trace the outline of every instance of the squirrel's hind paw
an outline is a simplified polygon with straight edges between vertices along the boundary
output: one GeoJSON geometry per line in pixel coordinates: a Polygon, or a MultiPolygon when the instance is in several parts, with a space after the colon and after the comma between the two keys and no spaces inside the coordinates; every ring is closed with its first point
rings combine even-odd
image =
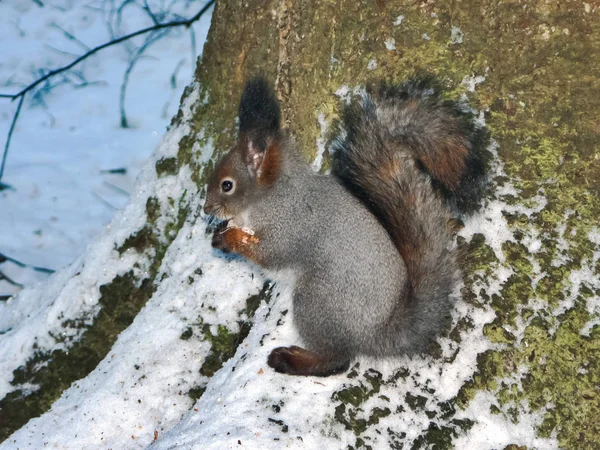
{"type": "Polygon", "coordinates": [[[341,361],[325,359],[310,351],[296,346],[289,347],[280,347],[273,349],[268,358],[268,365],[273,368],[276,372],[292,375],[311,376],[319,376],[323,377],[345,372],[348,370],[350,361],[346,360],[341,361]]]}

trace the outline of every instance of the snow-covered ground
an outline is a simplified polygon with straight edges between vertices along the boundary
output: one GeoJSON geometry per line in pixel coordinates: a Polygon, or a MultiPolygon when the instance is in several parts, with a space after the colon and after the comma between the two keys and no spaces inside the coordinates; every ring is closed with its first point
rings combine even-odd
{"type": "MultiPolygon", "coordinates": [[[[114,213],[127,203],[140,169],[160,140],[178,107],[181,94],[192,78],[196,58],[200,53],[208,31],[211,15],[209,11],[189,29],[172,27],[168,34],[150,45],[132,69],[126,95],[126,113],[130,128],[120,127],[120,89],[132,55],[144,43],[145,35],[100,51],[67,72],[61,73],[27,95],[14,131],[2,182],[12,186],[0,192],[0,253],[24,263],[56,270],[75,261],[109,222],[114,213]],[[126,173],[109,173],[116,169],[125,169],[126,173]]],[[[14,94],[46,72],[67,64],[88,50],[118,37],[152,25],[152,20],[141,7],[145,2],[53,0],[43,2],[43,7],[30,0],[0,1],[0,94],[14,94]],[[118,15],[118,6],[127,3],[118,15]]],[[[151,11],[164,22],[173,20],[175,14],[182,18],[192,17],[205,3],[180,0],[168,2],[156,0],[148,3],[151,11]],[[170,14],[162,19],[160,13],[168,10],[170,14]]],[[[17,283],[28,286],[47,278],[47,274],[7,262],[0,264],[0,271],[17,283]]],[[[2,151],[18,101],[0,98],[0,142],[2,151]]],[[[0,295],[14,294],[20,289],[0,278],[0,295]]]]}

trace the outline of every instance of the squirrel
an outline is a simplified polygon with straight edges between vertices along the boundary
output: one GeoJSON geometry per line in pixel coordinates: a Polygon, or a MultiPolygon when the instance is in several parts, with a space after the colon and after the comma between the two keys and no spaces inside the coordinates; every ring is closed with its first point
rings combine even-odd
{"type": "Polygon", "coordinates": [[[208,181],[204,212],[224,222],[212,237],[213,249],[240,254],[268,270],[291,269],[295,276],[293,296],[293,322],[306,346],[278,347],[271,351],[267,362],[275,371],[291,375],[324,376],[345,372],[354,358],[361,355],[380,357],[424,353],[449,321],[453,304],[450,296],[461,274],[449,224],[452,218],[477,210],[484,192],[489,157],[487,129],[475,125],[472,114],[453,101],[444,101],[434,79],[422,77],[397,85],[383,83],[367,85],[366,91],[344,107],[340,131],[332,145],[332,174],[318,174],[301,158],[287,130],[282,129],[279,103],[273,89],[262,76],[247,81],[239,104],[239,135],[237,143],[216,165],[208,181]]]}

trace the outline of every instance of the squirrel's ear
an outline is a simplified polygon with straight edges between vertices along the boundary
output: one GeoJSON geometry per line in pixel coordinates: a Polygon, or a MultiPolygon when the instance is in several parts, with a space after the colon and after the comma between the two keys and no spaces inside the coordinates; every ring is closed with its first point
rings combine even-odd
{"type": "Polygon", "coordinates": [[[256,77],[249,80],[246,84],[239,104],[239,144],[243,150],[246,164],[251,177],[255,179],[261,185],[271,185],[278,177],[281,164],[281,127],[279,102],[271,85],[263,77],[256,77]]]}
{"type": "Polygon", "coordinates": [[[261,168],[264,162],[266,153],[266,149],[263,149],[250,139],[246,139],[246,146],[247,146],[245,154],[246,163],[251,177],[256,178],[260,176],[261,172],[261,168]]]}
{"type": "Polygon", "coordinates": [[[269,140],[264,149],[252,142],[249,138],[246,143],[247,147],[245,152],[246,162],[250,176],[256,180],[257,184],[264,186],[271,186],[279,177],[281,166],[281,143],[277,140],[269,140]]]}

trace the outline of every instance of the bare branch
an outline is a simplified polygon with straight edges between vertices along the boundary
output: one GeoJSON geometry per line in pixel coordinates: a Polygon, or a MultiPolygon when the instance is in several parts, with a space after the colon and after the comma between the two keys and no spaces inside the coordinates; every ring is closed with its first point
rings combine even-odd
{"type": "Polygon", "coordinates": [[[171,91],[169,97],[165,103],[162,109],[161,113],[161,117],[166,119],[168,115],[168,110],[169,106],[175,95],[174,94],[175,90],[177,87],[177,76],[179,71],[185,62],[185,57],[179,61],[174,70],[172,74],[170,79],[171,91]]]}
{"type": "Polygon", "coordinates": [[[131,196],[130,195],[130,193],[124,189],[121,188],[113,184],[106,181],[104,181],[104,184],[108,187],[121,194],[127,197],[131,196]]]}
{"type": "MultiPolygon", "coordinates": [[[[24,101],[25,95],[22,95],[19,102],[12,121],[11,125],[9,129],[7,138],[4,150],[2,162],[0,166],[0,181],[1,181],[3,174],[9,149],[10,143],[15,126],[17,120],[21,110],[22,105],[24,101]]],[[[0,185],[0,190],[1,190],[4,185],[0,185]]]]}
{"type": "Polygon", "coordinates": [[[144,4],[143,8],[156,26],[157,24],[158,26],[159,22],[154,13],[152,12],[147,0],[144,0],[144,4]]]}
{"type": "Polygon", "coordinates": [[[117,169],[112,169],[100,170],[100,173],[103,174],[123,174],[123,175],[127,173],[127,169],[125,168],[115,168],[117,169]]]}
{"type": "Polygon", "coordinates": [[[13,258],[7,256],[1,253],[0,254],[0,264],[5,262],[8,261],[22,268],[28,268],[32,269],[36,271],[50,274],[55,272],[54,270],[42,267],[32,265],[24,263],[13,258]]]}
{"type": "Polygon", "coordinates": [[[199,12],[192,17],[188,19],[162,23],[148,27],[118,38],[98,46],[92,49],[70,63],[64,66],[49,72],[17,93],[15,94],[0,94],[0,97],[6,98],[17,99],[49,78],[55,75],[70,69],[85,59],[103,49],[123,42],[137,36],[167,28],[183,26],[188,27],[202,16],[215,2],[215,0],[209,0],[199,12]]]}
{"type": "Polygon", "coordinates": [[[96,193],[94,192],[92,192],[92,193],[97,200],[98,200],[108,208],[114,211],[118,209],[118,208],[113,205],[96,193]]]}
{"type": "Polygon", "coordinates": [[[48,44],[44,44],[44,48],[45,47],[55,52],[72,57],[77,57],[77,54],[63,50],[55,48],[48,44]]]}
{"type": "MultiPolygon", "coordinates": [[[[134,0],[123,0],[116,10],[115,14],[116,18],[115,23],[115,28],[119,34],[122,29],[122,25],[123,13],[126,7],[130,5],[139,8],[143,8],[134,0]]],[[[126,49],[128,53],[131,53],[131,49],[126,45],[126,49]]]]}
{"type": "Polygon", "coordinates": [[[123,82],[120,91],[120,104],[121,126],[123,128],[129,128],[125,108],[125,102],[126,92],[129,80],[129,77],[134,67],[143,54],[151,44],[155,42],[166,34],[169,30],[165,30],[149,36],[145,41],[143,45],[137,49],[135,53],[132,57],[128,67],[125,72],[123,82]]]}
{"type": "Polygon", "coordinates": [[[4,280],[10,284],[19,288],[23,288],[24,286],[24,285],[13,280],[6,275],[1,271],[0,272],[0,280],[4,280]]]}
{"type": "MultiPolygon", "coordinates": [[[[0,167],[0,190],[10,187],[1,182],[12,134],[24,100],[25,94],[45,82],[52,77],[68,70],[99,51],[141,35],[180,26],[190,27],[192,23],[200,19],[205,12],[215,3],[215,0],[209,0],[205,4],[195,15],[188,19],[177,20],[164,23],[157,23],[156,20],[154,25],[120,37],[93,48],[74,60],[70,63],[59,68],[49,71],[36,80],[25,87],[15,94],[0,94],[0,98],[8,98],[14,101],[19,98],[19,103],[9,130],[6,142],[1,166],[0,167]]],[[[138,55],[131,63],[125,76],[124,86],[126,86],[129,73],[132,69],[137,59],[141,54],[138,49],[137,53],[138,55]]],[[[43,6],[40,0],[34,0],[38,5],[43,6]]],[[[130,0],[126,0],[120,7],[124,7],[130,0]]],[[[148,7],[147,13],[155,18],[148,7]]],[[[71,36],[76,40],[74,36],[63,30],[66,35],[71,36]]],[[[145,46],[147,46],[154,41],[151,38],[145,46]]],[[[124,103],[124,92],[122,95],[124,103]]],[[[85,45],[81,42],[77,40],[80,44],[85,45]]]]}
{"type": "Polygon", "coordinates": [[[170,81],[171,87],[173,90],[177,88],[177,76],[180,69],[185,63],[185,59],[181,59],[176,66],[171,76],[171,80],[170,81]]]}

